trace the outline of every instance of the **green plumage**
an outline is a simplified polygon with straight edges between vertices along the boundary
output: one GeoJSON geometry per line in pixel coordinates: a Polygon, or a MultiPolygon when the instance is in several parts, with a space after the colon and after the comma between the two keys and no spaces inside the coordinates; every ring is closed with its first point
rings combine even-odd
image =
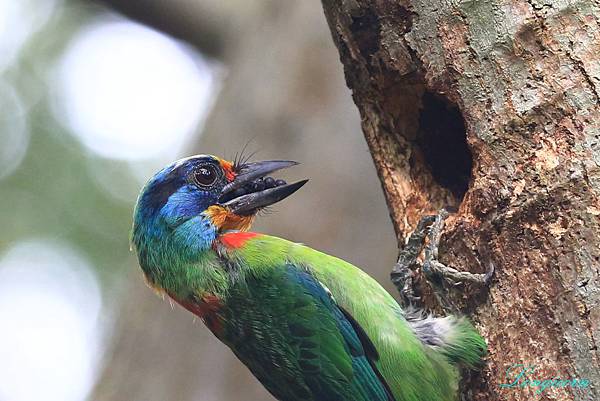
{"type": "Polygon", "coordinates": [[[235,164],[210,155],[198,155],[176,161],[155,174],[144,187],[136,204],[132,234],[132,243],[149,284],[162,291],[203,320],[211,331],[228,346],[277,399],[284,401],[455,401],[460,365],[474,366],[480,363],[486,349],[485,343],[467,320],[453,317],[433,318],[402,310],[393,298],[376,281],[351,264],[301,245],[274,237],[234,230],[248,228],[256,212],[289,196],[305,184],[306,180],[290,184],[265,176],[271,172],[295,165],[295,162],[278,160],[235,164]]]}
{"type": "Polygon", "coordinates": [[[436,321],[444,333],[437,333],[443,341],[439,344],[427,345],[422,341],[396,301],[373,279],[353,265],[302,245],[266,235],[257,235],[248,239],[239,247],[217,245],[216,250],[207,250],[205,258],[193,265],[184,264],[152,279],[181,303],[192,302],[201,304],[203,295],[212,294],[219,300],[219,306],[204,318],[217,337],[227,344],[272,394],[283,401],[367,401],[455,401],[458,376],[457,364],[477,365],[485,352],[485,343],[467,320],[449,317],[432,322],[430,330],[434,330],[436,321]]]}

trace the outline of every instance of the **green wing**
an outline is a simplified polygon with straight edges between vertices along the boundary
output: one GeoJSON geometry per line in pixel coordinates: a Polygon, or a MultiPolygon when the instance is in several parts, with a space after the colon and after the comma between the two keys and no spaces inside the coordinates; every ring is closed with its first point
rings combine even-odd
{"type": "MultiPolygon", "coordinates": [[[[231,252],[231,258],[235,260],[243,260],[253,274],[260,276],[271,270],[288,265],[301,266],[328,289],[340,311],[345,314],[350,325],[354,322],[354,333],[360,340],[360,331],[364,333],[363,337],[368,338],[379,358],[367,358],[372,365],[375,374],[381,374],[381,384],[388,387],[392,397],[397,401],[455,401],[458,376],[457,371],[442,354],[425,345],[418,339],[406,320],[397,302],[375,280],[359,269],[344,261],[298,244],[274,237],[260,235],[250,240],[242,247],[231,252]]],[[[348,365],[343,358],[336,360],[332,354],[339,355],[336,351],[328,351],[324,346],[335,348],[331,343],[321,341],[320,355],[325,355],[337,364],[337,368],[343,377],[348,365]]],[[[334,337],[342,332],[338,324],[336,330],[328,327],[334,337]]],[[[363,352],[370,347],[362,340],[363,352]]],[[[339,321],[333,312],[329,311],[330,315],[335,317],[334,321],[339,321]]],[[[352,342],[345,338],[346,347],[352,342]]],[[[310,326],[315,323],[306,323],[302,326],[310,326]]],[[[284,308],[292,308],[287,303],[284,308]]]]}
{"type": "Polygon", "coordinates": [[[257,275],[248,275],[231,288],[225,306],[225,326],[221,338],[250,369],[269,391],[283,401],[394,401],[392,396],[374,364],[373,358],[377,357],[373,345],[369,343],[365,333],[355,328],[355,324],[337,305],[325,288],[307,271],[298,265],[288,263],[257,275]]]}

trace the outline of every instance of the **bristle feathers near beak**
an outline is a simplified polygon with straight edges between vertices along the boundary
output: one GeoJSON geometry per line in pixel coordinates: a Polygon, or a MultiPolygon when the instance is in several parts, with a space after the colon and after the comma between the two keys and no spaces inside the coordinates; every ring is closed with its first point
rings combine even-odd
{"type": "Polygon", "coordinates": [[[221,196],[225,196],[231,192],[258,178],[263,177],[270,173],[297,165],[298,163],[294,161],[273,160],[271,161],[264,161],[249,163],[243,165],[239,167],[238,171],[235,171],[235,179],[225,186],[222,191],[221,196]]]}

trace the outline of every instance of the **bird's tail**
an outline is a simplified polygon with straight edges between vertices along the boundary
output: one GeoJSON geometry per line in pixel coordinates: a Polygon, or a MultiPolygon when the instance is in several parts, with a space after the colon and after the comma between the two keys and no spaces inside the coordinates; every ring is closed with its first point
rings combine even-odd
{"type": "Polygon", "coordinates": [[[463,365],[472,368],[480,366],[487,352],[487,346],[482,336],[478,333],[469,320],[463,317],[448,316],[441,318],[435,318],[420,311],[415,309],[411,309],[405,312],[405,317],[419,339],[426,345],[445,356],[449,362],[455,365],[463,365]]]}

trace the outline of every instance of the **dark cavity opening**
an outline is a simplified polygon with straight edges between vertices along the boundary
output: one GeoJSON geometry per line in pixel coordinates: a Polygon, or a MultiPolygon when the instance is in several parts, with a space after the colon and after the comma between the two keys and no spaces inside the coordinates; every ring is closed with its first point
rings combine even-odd
{"type": "Polygon", "coordinates": [[[422,99],[422,107],[419,118],[419,130],[417,136],[417,143],[422,151],[427,165],[435,181],[441,186],[451,191],[460,201],[464,196],[468,188],[472,170],[472,155],[466,140],[466,130],[464,120],[457,106],[449,102],[440,96],[426,92],[422,99]]]}
{"type": "Polygon", "coordinates": [[[380,32],[381,26],[378,18],[371,9],[367,9],[363,15],[353,17],[350,29],[353,33],[361,54],[366,61],[370,62],[373,55],[378,49],[380,38],[380,32]]]}

